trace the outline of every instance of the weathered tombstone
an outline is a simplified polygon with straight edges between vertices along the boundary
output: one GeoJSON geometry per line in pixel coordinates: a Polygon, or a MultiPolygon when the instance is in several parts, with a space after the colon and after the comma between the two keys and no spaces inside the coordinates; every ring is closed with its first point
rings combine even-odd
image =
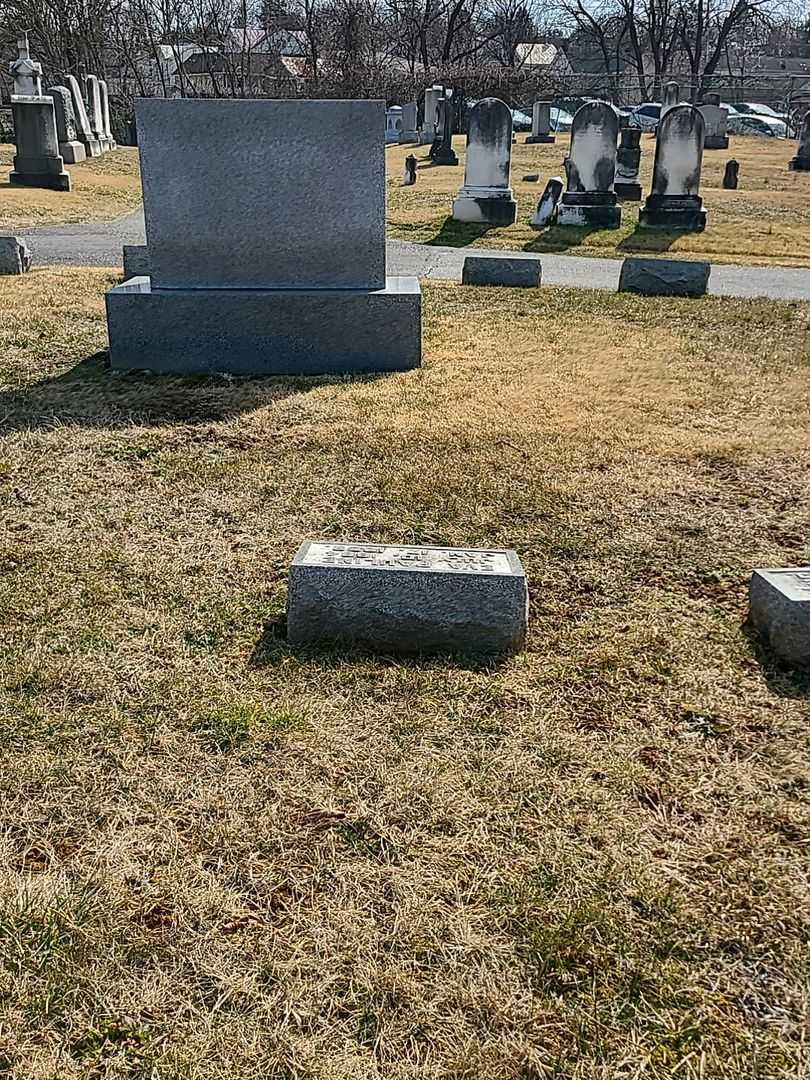
{"type": "Polygon", "coordinates": [[[22,274],[30,270],[32,261],[31,253],[25,241],[13,236],[0,236],[0,275],[17,275],[22,274]]]}
{"type": "Polygon", "coordinates": [[[511,112],[505,103],[495,98],[483,98],[469,112],[464,184],[453,204],[452,216],[455,220],[496,225],[512,225],[516,216],[516,205],[510,185],[511,152],[513,123],[511,112]]]}
{"type": "Polygon", "coordinates": [[[99,87],[101,102],[102,118],[105,138],[107,142],[108,149],[115,149],[116,145],[111,128],[108,87],[105,80],[99,79],[99,87]]]}
{"type": "Polygon", "coordinates": [[[45,188],[66,192],[70,190],[70,178],[59,150],[53,98],[49,97],[32,97],[13,96],[12,101],[12,114],[15,133],[16,153],[13,160],[13,168],[9,175],[9,184],[45,188]]]}
{"type": "Polygon", "coordinates": [[[706,224],[706,215],[699,194],[703,146],[703,117],[697,108],[683,104],[669,110],[659,126],[655,153],[651,191],[640,212],[639,223],[641,227],[668,230],[702,231],[706,224]]]}
{"type": "Polygon", "coordinates": [[[287,641],[294,645],[329,641],[367,646],[381,653],[411,654],[450,653],[498,655],[518,651],[525,642],[528,618],[528,594],[525,574],[515,551],[336,543],[304,541],[289,570],[287,614],[287,641]]]}
{"type": "Polygon", "coordinates": [[[641,188],[639,180],[639,174],[641,154],[640,144],[641,128],[622,127],[620,133],[620,141],[617,152],[616,167],[616,178],[614,188],[618,197],[628,201],[641,201],[641,188]]]}
{"type": "Polygon", "coordinates": [[[66,79],[71,95],[78,138],[84,145],[87,158],[98,157],[101,151],[98,141],[92,131],[86,109],[85,103],[77,79],[70,74],[66,79]]]}
{"type": "Polygon", "coordinates": [[[438,103],[438,111],[437,140],[431,148],[430,156],[436,165],[453,166],[458,166],[458,158],[452,146],[452,136],[454,124],[454,114],[452,98],[453,90],[446,90],[438,103]]]}
{"type": "Polygon", "coordinates": [[[417,159],[413,154],[409,154],[405,159],[404,170],[403,186],[412,186],[416,184],[417,176],[417,159]]]}
{"type": "Polygon", "coordinates": [[[417,278],[386,276],[385,218],[384,102],[371,100],[173,99],[138,99],[136,108],[150,277],[136,277],[109,291],[106,298],[112,369],[148,369],[167,372],[254,375],[339,373],[402,370],[418,367],[421,360],[421,298],[417,278]],[[333,138],[341,132],[338,167],[329,183],[324,162],[335,163],[333,138]]]}
{"type": "Polygon", "coordinates": [[[552,223],[556,214],[559,201],[562,195],[564,186],[560,177],[551,177],[547,183],[530,223],[533,228],[542,228],[552,223]]]}
{"type": "Polygon", "coordinates": [[[724,174],[722,181],[722,187],[727,190],[736,190],[738,186],[739,172],[739,162],[735,159],[730,159],[726,164],[724,174]]]}
{"type": "Polygon", "coordinates": [[[32,60],[30,54],[29,41],[27,32],[21,32],[17,37],[18,58],[9,64],[9,72],[13,79],[12,98],[17,97],[42,97],[41,81],[42,69],[41,64],[32,60]]]}
{"type": "Polygon", "coordinates": [[[718,94],[705,94],[704,103],[700,108],[704,123],[704,149],[728,149],[729,141],[726,132],[728,117],[728,110],[720,106],[720,98],[718,94]]]}
{"type": "Polygon", "coordinates": [[[61,86],[55,86],[48,89],[48,95],[53,99],[59,151],[65,163],[70,164],[80,163],[86,159],[85,145],[78,139],[71,93],[67,87],[61,86]]]}
{"type": "Polygon", "coordinates": [[[420,136],[420,145],[427,144],[433,144],[437,136],[438,114],[438,103],[442,95],[442,87],[437,84],[425,91],[424,100],[424,111],[422,129],[420,136]]]}
{"type": "Polygon", "coordinates": [[[98,143],[102,154],[110,148],[104,129],[104,121],[99,80],[97,76],[91,74],[87,76],[85,81],[89,106],[89,115],[93,136],[98,143]]]}
{"type": "Polygon", "coordinates": [[[539,258],[528,256],[511,256],[507,257],[487,256],[466,256],[462,268],[462,284],[467,285],[507,287],[538,287],[541,282],[541,263],[539,258]]]}
{"type": "Polygon", "coordinates": [[[663,118],[669,110],[678,105],[680,96],[679,84],[673,80],[664,85],[662,93],[662,102],[659,120],[663,118]]]}
{"type": "Polygon", "coordinates": [[[603,102],[592,102],[584,105],[577,111],[572,124],[570,150],[566,168],[568,184],[558,209],[558,224],[562,226],[588,226],[600,228],[618,228],[621,222],[621,212],[614,189],[619,121],[618,115],[611,105],[603,102]]]}
{"type": "Polygon", "coordinates": [[[810,666],[810,567],[756,569],[752,572],[749,594],[749,621],[759,632],[765,643],[775,655],[787,663],[797,666],[810,666]]]}
{"type": "Polygon", "coordinates": [[[419,142],[418,119],[418,106],[416,101],[407,103],[403,108],[401,121],[402,123],[399,139],[400,144],[413,144],[419,142]]]}
{"type": "Polygon", "coordinates": [[[799,135],[799,143],[796,155],[789,161],[788,166],[789,170],[794,171],[810,171],[810,110],[804,116],[801,125],[799,135]]]}
{"type": "Polygon", "coordinates": [[[623,261],[620,276],[618,291],[653,296],[680,296],[693,297],[705,295],[707,289],[711,268],[709,263],[690,260],[662,259],[639,257],[631,257],[623,261]]]}
{"type": "Polygon", "coordinates": [[[386,110],[385,119],[385,140],[386,144],[390,144],[399,143],[402,126],[402,107],[398,106],[392,106],[386,110]]]}
{"type": "Polygon", "coordinates": [[[550,144],[555,142],[555,135],[551,132],[550,111],[551,103],[547,101],[538,101],[533,104],[532,115],[532,126],[530,135],[526,139],[526,144],[550,144]]]}

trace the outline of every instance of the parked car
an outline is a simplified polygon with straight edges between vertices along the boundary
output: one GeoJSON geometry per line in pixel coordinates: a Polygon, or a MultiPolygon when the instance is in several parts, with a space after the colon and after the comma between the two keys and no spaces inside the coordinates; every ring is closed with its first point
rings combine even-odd
{"type": "Polygon", "coordinates": [[[640,128],[644,131],[652,132],[656,131],[660,119],[661,109],[661,103],[647,102],[635,107],[630,114],[628,120],[629,126],[640,128]]]}
{"type": "Polygon", "coordinates": [[[573,116],[568,112],[563,109],[552,106],[550,110],[550,125],[552,130],[556,132],[565,132],[570,131],[573,123],[573,116]]]}
{"type": "Polygon", "coordinates": [[[532,118],[528,115],[520,110],[512,109],[513,131],[530,131],[532,127],[532,118]]]}
{"type": "Polygon", "coordinates": [[[788,118],[787,114],[779,113],[769,106],[756,103],[742,102],[740,103],[734,103],[733,107],[737,113],[748,115],[756,115],[768,118],[780,120],[787,124],[788,118]]]}
{"type": "Polygon", "coordinates": [[[739,116],[739,124],[734,133],[742,135],[752,134],[767,137],[788,138],[788,127],[781,119],[753,114],[744,114],[739,116]]]}

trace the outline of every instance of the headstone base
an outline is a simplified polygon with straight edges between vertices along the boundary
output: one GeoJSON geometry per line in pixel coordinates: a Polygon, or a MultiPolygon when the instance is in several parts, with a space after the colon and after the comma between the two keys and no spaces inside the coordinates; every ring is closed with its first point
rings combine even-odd
{"type": "Polygon", "coordinates": [[[86,158],[86,152],[84,144],[77,140],[59,143],[59,152],[65,164],[77,164],[83,162],[86,158]]]}
{"type": "Polygon", "coordinates": [[[750,602],[749,621],[758,630],[770,650],[787,663],[799,666],[810,666],[810,567],[755,569],[751,577],[749,597],[750,602]]]}
{"type": "Polygon", "coordinates": [[[699,196],[671,196],[650,194],[639,214],[639,226],[645,228],[678,231],[686,231],[701,232],[706,228],[707,214],[702,205],[702,201],[699,196]]]}
{"type": "Polygon", "coordinates": [[[86,154],[86,159],[100,157],[102,153],[101,147],[97,139],[93,138],[83,139],[83,143],[86,154]]]}
{"type": "Polygon", "coordinates": [[[8,177],[9,183],[14,185],[44,188],[64,192],[70,192],[70,175],[64,168],[64,162],[61,156],[52,157],[15,155],[14,160],[14,166],[8,177]]]}
{"type": "Polygon", "coordinates": [[[617,204],[616,195],[612,192],[564,192],[557,211],[557,224],[561,226],[572,226],[596,228],[619,228],[621,224],[621,209],[617,204]]]}
{"type": "Polygon", "coordinates": [[[442,166],[457,166],[459,162],[456,153],[450,146],[440,145],[432,156],[434,164],[442,166]]]}
{"type": "Polygon", "coordinates": [[[531,135],[526,138],[526,145],[537,144],[553,144],[556,140],[556,136],[552,134],[548,134],[546,135],[531,135]]]}
{"type": "Polygon", "coordinates": [[[788,161],[788,169],[791,171],[810,171],[810,155],[802,156],[803,155],[798,155],[788,161]]]}
{"type": "Polygon", "coordinates": [[[528,594],[525,574],[515,551],[317,542],[306,541],[297,552],[289,571],[287,615],[287,640],[294,645],[332,641],[369,647],[381,653],[410,654],[451,653],[494,655],[516,652],[524,645],[528,619],[528,594]]]}
{"type": "Polygon", "coordinates": [[[477,188],[462,188],[458,196],[453,203],[452,216],[456,221],[488,224],[496,226],[510,226],[516,221],[517,204],[513,198],[511,189],[477,188]]]}
{"type": "Polygon", "coordinates": [[[614,186],[617,197],[625,201],[641,201],[642,194],[642,190],[639,183],[625,182],[617,181],[614,186]]]}
{"type": "Polygon", "coordinates": [[[727,136],[706,135],[704,139],[704,149],[727,149],[729,146],[729,140],[727,136]]]}
{"type": "Polygon", "coordinates": [[[225,373],[239,376],[306,375],[407,370],[421,366],[421,295],[418,280],[412,277],[388,278],[386,288],[372,291],[357,289],[316,290],[190,289],[152,289],[149,277],[134,277],[106,293],[111,368],[118,370],[146,370],[187,374],[225,373]]]}

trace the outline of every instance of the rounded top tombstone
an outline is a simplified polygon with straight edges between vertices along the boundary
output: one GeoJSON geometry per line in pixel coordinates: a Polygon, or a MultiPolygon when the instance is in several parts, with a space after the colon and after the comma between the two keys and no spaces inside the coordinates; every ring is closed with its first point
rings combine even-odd
{"type": "Polygon", "coordinates": [[[619,116],[610,104],[603,102],[591,102],[582,106],[575,114],[571,130],[571,143],[566,168],[569,192],[607,192],[612,190],[615,176],[617,145],[619,134],[619,116]]]}
{"type": "Polygon", "coordinates": [[[688,104],[681,104],[668,111],[659,124],[654,162],[652,192],[656,195],[681,196],[696,196],[699,190],[704,139],[704,119],[699,110],[688,104]]]}
{"type": "Polygon", "coordinates": [[[468,121],[467,150],[464,187],[509,187],[513,122],[511,112],[504,102],[495,98],[484,98],[470,110],[468,121]]]}

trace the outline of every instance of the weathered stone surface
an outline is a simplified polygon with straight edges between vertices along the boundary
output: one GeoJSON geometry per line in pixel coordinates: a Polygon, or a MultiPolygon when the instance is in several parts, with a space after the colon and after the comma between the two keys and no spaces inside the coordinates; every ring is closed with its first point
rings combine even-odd
{"type": "Polygon", "coordinates": [[[136,277],[106,293],[111,366],[120,370],[144,369],[162,372],[249,375],[263,375],[398,371],[418,367],[421,361],[421,296],[417,278],[390,278],[386,289],[374,291],[343,289],[334,290],[162,289],[152,288],[148,277],[136,277]]]}
{"type": "Polygon", "coordinates": [[[145,276],[149,277],[151,275],[148,245],[123,245],[123,267],[125,280],[135,277],[145,276]]]}
{"type": "Polygon", "coordinates": [[[512,113],[505,103],[495,98],[485,98],[477,103],[469,112],[464,184],[453,205],[452,217],[458,221],[510,226],[515,220],[517,208],[510,185],[512,134],[512,113]]]}
{"type": "Polygon", "coordinates": [[[28,33],[24,30],[17,37],[18,58],[9,64],[9,72],[13,80],[12,96],[29,97],[41,97],[41,85],[42,67],[40,63],[33,61],[30,55],[28,33]]]}
{"type": "Polygon", "coordinates": [[[548,181],[530,223],[533,228],[542,228],[551,224],[554,219],[564,186],[560,177],[551,177],[548,181]]]}
{"type": "Polygon", "coordinates": [[[706,215],[699,194],[703,148],[704,122],[701,113],[691,105],[677,105],[668,111],[661,121],[658,128],[652,180],[652,190],[639,214],[640,227],[668,230],[702,231],[706,224],[706,215]]]}
{"type": "Polygon", "coordinates": [[[581,107],[575,115],[572,127],[570,152],[566,162],[567,189],[562,198],[557,215],[558,225],[605,228],[618,228],[621,222],[621,209],[617,204],[614,188],[619,122],[618,114],[608,103],[592,102],[581,107]]]}
{"type": "Polygon", "coordinates": [[[31,267],[32,259],[31,252],[24,241],[14,236],[0,236],[0,275],[17,275],[27,272],[31,267]]]}
{"type": "Polygon", "coordinates": [[[810,110],[804,116],[799,133],[799,142],[796,156],[789,161],[788,168],[792,171],[810,171],[810,110]]]}
{"type": "Polygon", "coordinates": [[[764,642],[775,655],[790,664],[797,666],[810,666],[810,567],[758,569],[753,571],[749,593],[750,608],[749,615],[750,622],[759,632],[764,642]]]}
{"type": "Polygon", "coordinates": [[[641,201],[641,189],[639,181],[639,173],[641,154],[640,144],[641,130],[637,128],[623,127],[620,132],[620,141],[617,152],[616,169],[616,175],[614,188],[617,196],[627,201],[641,201]]]}
{"type": "Polygon", "coordinates": [[[418,105],[416,101],[410,102],[403,106],[401,119],[402,127],[399,138],[400,144],[413,144],[419,142],[418,119],[418,105]]]}
{"type": "Polygon", "coordinates": [[[70,178],[59,151],[55,119],[54,103],[52,97],[20,97],[12,99],[12,113],[15,132],[16,152],[13,163],[13,169],[9,175],[9,184],[46,188],[61,191],[70,191],[70,178]]]}
{"type": "Polygon", "coordinates": [[[100,156],[101,150],[98,141],[92,132],[83,96],[77,80],[73,75],[66,76],[66,82],[71,94],[77,131],[77,137],[83,143],[87,158],[100,156]]]}
{"type": "Polygon", "coordinates": [[[660,115],[661,120],[667,112],[678,104],[680,96],[679,83],[671,81],[664,85],[662,96],[662,103],[660,115]]]}
{"type": "Polygon", "coordinates": [[[399,143],[400,136],[402,129],[402,113],[403,111],[401,106],[392,106],[386,110],[385,119],[385,140],[386,144],[390,144],[399,143]]]}
{"type": "Polygon", "coordinates": [[[147,240],[150,251],[153,286],[161,288],[266,289],[275,288],[384,289],[385,282],[383,101],[364,100],[185,100],[139,99],[136,104],[147,240]],[[330,155],[328,171],[324,155],[327,144],[330,155]]]}
{"type": "Polygon", "coordinates": [[[514,287],[538,287],[541,282],[541,262],[539,258],[519,257],[501,257],[467,256],[464,261],[462,271],[462,284],[471,285],[514,287]]]}
{"type": "Polygon", "coordinates": [[[104,121],[100,82],[96,75],[91,74],[86,76],[85,82],[89,107],[89,117],[93,135],[103,153],[110,149],[104,128],[104,121]]]}
{"type": "Polygon", "coordinates": [[[677,296],[701,296],[706,293],[711,269],[709,263],[686,260],[662,259],[638,257],[630,257],[623,261],[620,275],[619,292],[630,292],[652,296],[658,295],[677,296]]]}
{"type": "Polygon", "coordinates": [[[728,117],[728,110],[719,106],[719,95],[706,95],[704,103],[699,109],[704,121],[704,149],[728,149],[729,142],[726,132],[728,117]],[[717,98],[716,102],[708,100],[711,96],[717,98]]]}
{"type": "Polygon", "coordinates": [[[443,88],[439,85],[435,85],[425,91],[424,100],[424,109],[421,143],[432,143],[436,136],[438,121],[438,103],[442,95],[443,88]]]}
{"type": "Polygon", "coordinates": [[[105,138],[107,142],[107,149],[116,149],[116,143],[112,134],[109,104],[109,94],[107,84],[105,80],[99,79],[99,87],[101,103],[101,112],[105,138]]]}
{"type": "Polygon", "coordinates": [[[452,137],[454,125],[453,91],[447,88],[438,100],[437,109],[437,123],[436,136],[430,150],[430,157],[436,165],[449,166],[458,166],[458,158],[452,146],[452,137]]]}
{"type": "Polygon", "coordinates": [[[48,89],[48,95],[53,99],[59,151],[65,163],[70,164],[80,163],[86,159],[86,151],[83,143],[79,140],[78,135],[71,92],[66,86],[55,86],[48,89]]]}
{"type": "Polygon", "coordinates": [[[293,644],[328,641],[364,645],[384,654],[455,653],[496,655],[516,651],[524,645],[528,618],[528,591],[524,572],[515,551],[349,544],[307,541],[301,546],[289,570],[287,638],[293,644]]]}
{"type": "Polygon", "coordinates": [[[550,111],[551,103],[547,101],[538,101],[533,104],[532,115],[532,126],[530,134],[526,140],[526,144],[550,144],[555,142],[555,135],[551,132],[550,119],[550,111]]]}
{"type": "Polygon", "coordinates": [[[738,188],[739,172],[739,162],[735,159],[730,159],[726,164],[724,174],[722,181],[722,187],[727,190],[734,190],[738,188]]]}

